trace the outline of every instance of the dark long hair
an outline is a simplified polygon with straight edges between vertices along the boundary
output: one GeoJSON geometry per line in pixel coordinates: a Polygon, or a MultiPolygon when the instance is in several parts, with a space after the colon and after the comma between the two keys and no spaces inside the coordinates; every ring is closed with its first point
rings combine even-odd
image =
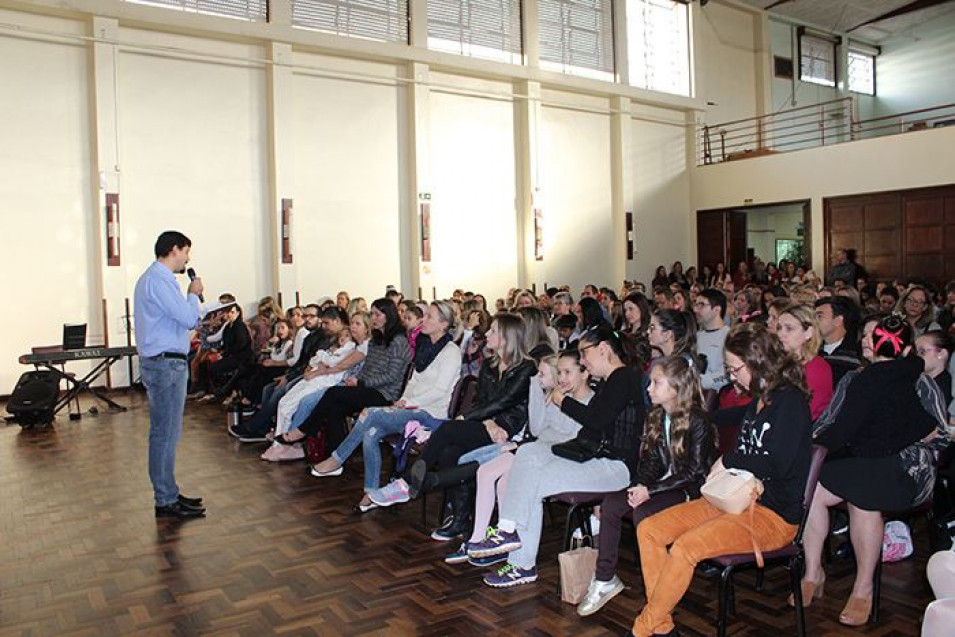
{"type": "Polygon", "coordinates": [[[587,330],[580,337],[578,348],[580,348],[584,343],[596,346],[603,342],[607,343],[615,355],[625,364],[629,364],[631,360],[631,355],[625,348],[623,339],[621,339],[619,334],[606,324],[602,324],[587,330]]]}
{"type": "Polygon", "coordinates": [[[400,321],[396,304],[391,299],[385,298],[379,298],[372,303],[372,307],[378,309],[386,318],[385,324],[381,330],[372,330],[371,342],[376,346],[380,346],[389,347],[394,338],[401,336],[405,336],[403,327],[400,321]]]}
{"type": "Polygon", "coordinates": [[[582,322],[581,329],[585,330],[602,325],[607,326],[607,322],[603,314],[600,304],[597,300],[590,297],[585,297],[580,299],[578,304],[581,312],[582,322]]]}
{"type": "Polygon", "coordinates": [[[764,404],[769,404],[771,392],[784,385],[792,385],[805,395],[808,400],[810,394],[807,388],[803,366],[792,354],[786,352],[779,338],[774,334],[770,333],[765,325],[753,322],[738,324],[731,329],[727,336],[724,347],[725,351],[733,354],[745,364],[751,376],[748,393],[754,400],[762,397],[764,404]]]}

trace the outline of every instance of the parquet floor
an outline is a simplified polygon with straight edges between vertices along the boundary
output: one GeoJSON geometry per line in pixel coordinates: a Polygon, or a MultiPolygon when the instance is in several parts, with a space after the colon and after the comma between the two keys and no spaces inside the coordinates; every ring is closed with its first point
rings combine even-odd
{"type": "MultiPolygon", "coordinates": [[[[210,517],[181,524],[155,521],[146,469],[147,411],[143,395],[133,394],[119,399],[133,408],[127,413],[87,416],[79,423],[60,418],[52,430],[33,432],[0,425],[0,635],[58,636],[155,635],[273,635],[458,635],[619,635],[627,630],[642,600],[642,587],[627,549],[618,572],[630,587],[596,615],[583,620],[555,594],[560,511],[545,530],[539,583],[501,591],[483,587],[479,568],[446,565],[440,560],[447,548],[413,529],[419,509],[416,503],[359,516],[349,513],[361,490],[360,456],[347,466],[345,477],[319,480],[307,476],[301,463],[275,465],[258,460],[262,445],[241,445],[225,434],[225,414],[213,406],[187,406],[186,430],[179,449],[178,478],[186,494],[205,496],[210,517]]],[[[917,636],[920,617],[931,596],[923,575],[929,547],[921,534],[915,559],[885,567],[883,617],[879,625],[849,631],[835,621],[847,595],[852,573],[845,567],[829,576],[827,601],[808,610],[809,635],[917,636]]],[[[748,637],[794,635],[794,613],[785,605],[789,577],[781,570],[767,577],[764,594],[753,593],[751,575],[738,576],[736,617],[729,634],[748,637]]],[[[716,582],[698,576],[678,611],[677,622],[685,636],[711,635],[715,633],[716,582]]]]}

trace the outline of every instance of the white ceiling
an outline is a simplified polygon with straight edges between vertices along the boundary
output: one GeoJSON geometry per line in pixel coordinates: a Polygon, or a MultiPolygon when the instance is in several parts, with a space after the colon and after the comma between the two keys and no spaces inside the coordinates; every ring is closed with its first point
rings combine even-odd
{"type": "MultiPolygon", "coordinates": [[[[936,20],[944,15],[955,14],[955,1],[950,0],[929,8],[919,10],[851,30],[859,25],[912,3],[914,0],[789,0],[770,9],[770,13],[787,17],[835,32],[847,32],[860,39],[878,44],[895,37],[904,37],[919,25],[936,20]]],[[[741,0],[747,4],[764,9],[774,4],[779,0],[741,0]]]]}

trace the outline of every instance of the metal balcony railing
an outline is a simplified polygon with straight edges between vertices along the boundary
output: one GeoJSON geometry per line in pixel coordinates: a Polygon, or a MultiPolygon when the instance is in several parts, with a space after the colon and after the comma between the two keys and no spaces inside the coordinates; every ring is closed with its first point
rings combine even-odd
{"type": "Polygon", "coordinates": [[[949,104],[862,120],[856,116],[856,105],[852,96],[808,106],[800,107],[776,113],[718,124],[699,126],[697,147],[698,151],[697,164],[702,165],[840,143],[944,126],[955,125],[955,104],[949,104]]]}

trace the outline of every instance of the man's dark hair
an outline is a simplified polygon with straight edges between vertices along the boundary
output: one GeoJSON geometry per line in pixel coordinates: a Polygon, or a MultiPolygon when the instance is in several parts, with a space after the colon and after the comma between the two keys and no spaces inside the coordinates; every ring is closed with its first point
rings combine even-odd
{"type": "Polygon", "coordinates": [[[330,319],[337,319],[347,326],[349,323],[349,319],[346,311],[342,308],[336,305],[333,305],[323,310],[320,314],[321,318],[330,319]]]}
{"type": "Polygon", "coordinates": [[[192,244],[190,239],[180,232],[176,231],[165,231],[159,235],[155,244],[154,250],[156,258],[161,258],[166,256],[175,248],[180,248],[191,247],[192,244]]]}
{"type": "Polygon", "coordinates": [[[886,285],[879,294],[879,297],[887,295],[891,297],[897,302],[899,298],[899,294],[897,290],[894,286],[886,285]]]}
{"type": "Polygon", "coordinates": [[[305,309],[310,309],[308,308],[314,309],[317,315],[321,317],[322,310],[321,306],[315,303],[310,303],[303,307],[305,307],[305,309]]]}
{"type": "Polygon", "coordinates": [[[558,317],[554,326],[558,329],[564,328],[575,329],[577,321],[575,316],[572,314],[568,314],[558,317]]]}
{"type": "Polygon", "coordinates": [[[707,288],[700,291],[699,296],[707,300],[711,306],[719,308],[719,313],[721,318],[725,318],[725,315],[727,307],[727,296],[721,291],[714,288],[707,288]]]}
{"type": "Polygon", "coordinates": [[[833,318],[842,317],[845,330],[847,334],[850,338],[854,338],[857,332],[860,318],[860,309],[852,300],[847,297],[834,295],[830,297],[824,297],[816,301],[814,305],[817,308],[829,305],[832,310],[833,318]]]}
{"type": "Polygon", "coordinates": [[[558,287],[547,287],[546,292],[547,296],[551,297],[552,299],[559,291],[558,287]]]}

